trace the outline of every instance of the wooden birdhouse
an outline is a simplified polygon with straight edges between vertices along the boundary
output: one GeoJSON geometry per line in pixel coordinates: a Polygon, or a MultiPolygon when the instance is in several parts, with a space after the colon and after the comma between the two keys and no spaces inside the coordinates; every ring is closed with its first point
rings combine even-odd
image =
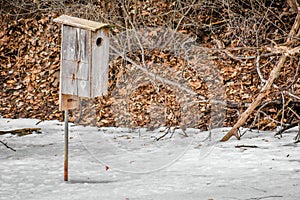
{"type": "Polygon", "coordinates": [[[53,20],[55,21],[53,22],[62,23],[61,65],[60,76],[60,103],[59,110],[66,110],[78,107],[79,102],[79,98],[92,98],[107,94],[108,76],[109,45],[108,35],[109,29],[109,25],[79,18],[63,15],[53,20]]]}

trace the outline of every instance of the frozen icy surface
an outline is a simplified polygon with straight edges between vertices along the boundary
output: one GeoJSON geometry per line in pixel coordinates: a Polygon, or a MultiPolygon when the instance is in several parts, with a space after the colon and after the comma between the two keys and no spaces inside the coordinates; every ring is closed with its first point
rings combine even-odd
{"type": "Polygon", "coordinates": [[[224,128],[213,131],[211,140],[205,140],[208,133],[192,129],[187,130],[189,137],[184,137],[178,129],[170,139],[170,134],[158,141],[154,140],[164,133],[159,130],[149,130],[143,129],[131,130],[123,128],[101,128],[77,126],[70,124],[69,177],[69,182],[63,182],[63,174],[64,132],[63,123],[56,121],[47,121],[35,125],[38,120],[30,119],[0,119],[0,130],[8,130],[21,128],[40,127],[42,134],[33,134],[20,137],[8,134],[0,135],[0,140],[6,143],[17,151],[15,153],[0,143],[0,199],[30,199],[79,200],[108,199],[125,200],[140,199],[144,200],[157,199],[170,199],[174,200],[191,199],[210,199],[235,200],[274,199],[295,200],[300,199],[300,144],[293,144],[293,138],[296,134],[297,127],[285,133],[281,139],[274,138],[274,132],[249,132],[239,141],[233,139],[224,143],[214,142],[230,129],[224,128]],[[236,148],[237,145],[246,145],[258,148],[245,147],[236,148]]]}

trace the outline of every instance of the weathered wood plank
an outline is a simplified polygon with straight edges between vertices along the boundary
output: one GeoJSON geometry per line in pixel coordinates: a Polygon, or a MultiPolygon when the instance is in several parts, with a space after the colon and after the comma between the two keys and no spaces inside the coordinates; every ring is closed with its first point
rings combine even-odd
{"type": "Polygon", "coordinates": [[[61,15],[60,17],[54,19],[53,21],[59,23],[67,25],[76,27],[85,29],[87,30],[96,31],[103,28],[108,27],[110,27],[110,25],[103,23],[101,23],[84,19],[73,17],[65,15],[61,15]]]}
{"type": "Polygon", "coordinates": [[[83,80],[81,80],[77,79],[77,88],[78,94],[76,94],[80,97],[82,97],[91,98],[90,93],[90,86],[89,81],[83,80]]]}
{"type": "Polygon", "coordinates": [[[74,108],[78,108],[79,106],[79,97],[77,96],[65,94],[61,94],[60,96],[60,100],[58,101],[60,101],[59,108],[60,111],[74,109],[74,108]]]}
{"type": "Polygon", "coordinates": [[[91,50],[90,47],[91,40],[90,42],[91,32],[86,30],[80,29],[76,29],[78,30],[79,40],[78,42],[79,46],[79,54],[77,59],[78,59],[82,62],[89,63],[89,58],[91,50]]]}
{"type": "Polygon", "coordinates": [[[66,77],[62,77],[61,80],[61,93],[64,94],[74,95],[78,95],[78,93],[77,80],[75,79],[70,78],[66,77]]]}
{"type": "Polygon", "coordinates": [[[77,43],[78,39],[77,30],[74,28],[70,26],[66,26],[64,25],[62,29],[62,60],[75,60],[77,59],[77,55],[78,53],[76,52],[78,47],[77,43]]]}

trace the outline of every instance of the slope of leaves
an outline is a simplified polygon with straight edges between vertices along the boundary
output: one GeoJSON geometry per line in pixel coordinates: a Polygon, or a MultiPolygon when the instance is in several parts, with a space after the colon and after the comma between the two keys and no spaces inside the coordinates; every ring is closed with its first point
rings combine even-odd
{"type": "Polygon", "coordinates": [[[50,119],[56,118],[61,116],[57,109],[58,101],[59,68],[60,62],[59,55],[60,47],[59,28],[53,24],[52,20],[54,16],[45,16],[41,18],[34,18],[13,20],[8,20],[9,23],[3,19],[2,24],[7,23],[4,29],[0,33],[0,40],[1,44],[0,51],[1,64],[0,65],[1,71],[0,78],[1,82],[0,86],[1,100],[1,116],[17,118],[30,117],[42,118],[46,117],[50,119]]]}
{"type": "MultiPolygon", "coordinates": [[[[88,19],[110,23],[115,26],[111,34],[117,34],[125,30],[146,27],[166,27],[188,35],[197,41],[201,47],[205,48],[220,71],[226,94],[227,105],[225,125],[232,126],[246,106],[255,98],[268,75],[278,59],[278,54],[269,51],[264,47],[275,47],[286,41],[295,16],[285,1],[193,1],[171,1],[167,0],[125,1],[114,0],[110,1],[90,0],[86,1],[68,0],[64,1],[50,0],[17,0],[15,1],[2,1],[0,12],[1,16],[0,47],[0,116],[10,118],[29,117],[43,119],[62,119],[62,115],[58,110],[60,51],[60,27],[53,23],[53,19],[61,14],[67,14],[88,19]]],[[[178,96],[174,95],[166,86],[149,82],[138,88],[129,97],[124,113],[130,111],[131,115],[123,114],[123,119],[119,119],[114,111],[116,106],[120,111],[124,91],[118,88],[118,83],[133,65],[120,57],[110,64],[110,70],[109,95],[89,101],[82,100],[82,108],[74,111],[71,120],[86,124],[90,123],[102,126],[120,125],[145,126],[157,124],[150,117],[163,116],[164,125],[178,126],[183,113],[178,106],[178,96]]],[[[290,95],[300,96],[299,66],[299,56],[297,55],[289,59],[289,64],[285,66],[279,78],[276,82],[277,87],[273,88],[268,97],[254,115],[249,119],[248,126],[270,130],[281,123],[289,123],[299,115],[299,101],[290,95]]],[[[206,83],[181,59],[160,51],[146,52],[145,60],[150,71],[168,73],[168,67],[172,68],[175,77],[180,76],[193,91],[207,97],[211,95],[207,89],[206,83]]],[[[210,119],[209,112],[211,107],[209,103],[197,104],[195,109],[198,117],[191,113],[185,113],[191,119],[198,119],[197,126],[206,129],[210,119]]],[[[142,51],[136,51],[130,55],[133,60],[140,61],[142,56],[142,51]]],[[[299,45],[299,40],[296,40],[295,46],[299,45]]],[[[195,127],[195,122],[190,125],[195,127]]]]}

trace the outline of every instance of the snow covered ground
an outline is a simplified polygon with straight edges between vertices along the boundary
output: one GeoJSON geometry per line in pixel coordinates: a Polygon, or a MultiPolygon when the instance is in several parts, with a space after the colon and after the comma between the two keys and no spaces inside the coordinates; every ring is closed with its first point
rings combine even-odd
{"type": "Polygon", "coordinates": [[[233,139],[224,143],[214,142],[228,130],[228,128],[214,130],[211,140],[204,140],[208,133],[191,129],[187,130],[190,137],[183,137],[178,129],[170,140],[169,136],[158,141],[154,140],[164,133],[158,130],[151,131],[143,129],[137,130],[132,130],[117,128],[102,128],[75,126],[70,123],[69,176],[70,182],[63,182],[63,141],[64,136],[63,123],[56,121],[46,121],[35,125],[38,120],[30,119],[0,119],[0,130],[8,130],[22,128],[41,127],[41,134],[33,134],[20,137],[8,134],[0,135],[0,139],[16,150],[16,153],[8,149],[0,143],[0,199],[37,199],[88,200],[99,199],[126,200],[141,199],[146,200],[155,199],[205,199],[234,199],[244,200],[265,199],[276,199],[293,200],[300,199],[300,144],[293,144],[293,138],[296,134],[297,127],[284,134],[282,139],[274,138],[273,132],[249,132],[239,141],[233,139]],[[246,145],[258,148],[244,147],[236,148],[237,145],[246,145]]]}

